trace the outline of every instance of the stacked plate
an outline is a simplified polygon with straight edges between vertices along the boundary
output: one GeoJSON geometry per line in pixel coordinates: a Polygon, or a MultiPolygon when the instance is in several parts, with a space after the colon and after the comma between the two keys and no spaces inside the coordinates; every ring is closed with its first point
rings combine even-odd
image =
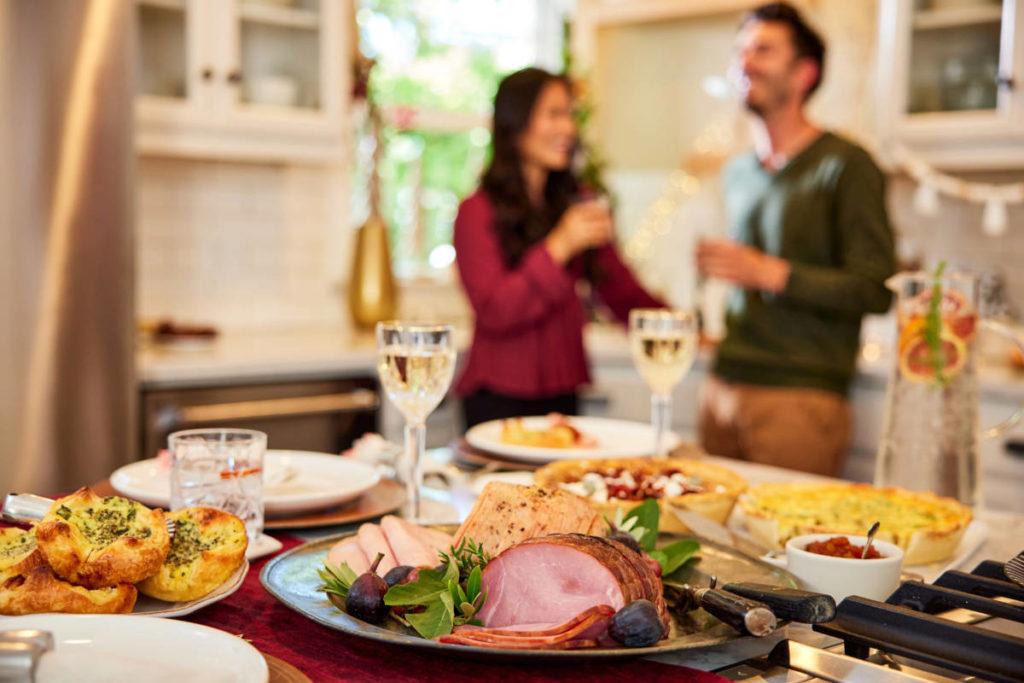
{"type": "MultiPolygon", "coordinates": [[[[475,460],[491,460],[531,468],[558,460],[633,457],[651,455],[654,441],[654,429],[648,424],[606,418],[573,416],[567,419],[571,426],[594,441],[596,445],[588,447],[560,448],[545,448],[506,443],[502,439],[503,420],[496,420],[476,425],[467,432],[460,457],[471,464],[475,460]]],[[[522,417],[524,427],[529,430],[543,430],[550,426],[549,417],[522,417]]],[[[665,436],[666,446],[669,451],[679,446],[682,441],[676,433],[668,432],[665,436]]]]}
{"type": "MultiPolygon", "coordinates": [[[[405,498],[402,488],[390,480],[383,480],[373,467],[361,462],[334,454],[284,450],[267,450],[264,463],[264,500],[267,529],[301,528],[349,523],[380,516],[397,508],[405,498]]],[[[170,501],[170,466],[167,461],[155,458],[130,464],[117,470],[111,475],[110,484],[120,494],[150,506],[168,508],[170,501]]]]}

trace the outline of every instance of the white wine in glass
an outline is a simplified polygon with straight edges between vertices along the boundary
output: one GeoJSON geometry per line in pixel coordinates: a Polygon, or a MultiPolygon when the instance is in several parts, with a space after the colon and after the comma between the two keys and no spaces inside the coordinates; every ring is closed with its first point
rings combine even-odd
{"type": "Polygon", "coordinates": [[[667,309],[635,309],[630,313],[629,328],[630,344],[635,365],[652,392],[652,425],[655,435],[653,454],[657,457],[666,456],[665,433],[670,429],[672,392],[692,365],[697,351],[697,318],[692,312],[667,309]]]}
{"type": "Polygon", "coordinates": [[[425,420],[443,399],[451,383],[455,367],[456,357],[452,327],[445,325],[422,325],[398,322],[381,322],[377,326],[378,371],[384,391],[405,418],[405,453],[400,470],[407,494],[404,516],[415,521],[421,519],[420,492],[422,481],[421,464],[425,449],[425,420]]]}

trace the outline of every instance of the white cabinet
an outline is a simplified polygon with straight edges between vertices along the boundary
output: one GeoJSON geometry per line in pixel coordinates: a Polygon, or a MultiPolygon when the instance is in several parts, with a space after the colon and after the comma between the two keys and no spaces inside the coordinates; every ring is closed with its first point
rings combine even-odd
{"type": "Polygon", "coordinates": [[[350,48],[352,41],[351,0],[136,0],[137,44],[136,149],[143,154],[280,161],[338,162],[344,155],[346,101],[351,91],[350,48]]]}
{"type": "Polygon", "coordinates": [[[879,9],[879,126],[885,143],[901,142],[942,168],[958,169],[1020,168],[1024,159],[1024,4],[1020,0],[882,0],[879,9]]]}

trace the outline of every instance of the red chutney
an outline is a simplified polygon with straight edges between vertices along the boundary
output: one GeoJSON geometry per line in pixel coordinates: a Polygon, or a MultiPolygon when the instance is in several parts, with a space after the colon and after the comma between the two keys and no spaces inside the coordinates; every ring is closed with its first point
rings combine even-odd
{"type": "MultiPolygon", "coordinates": [[[[861,559],[864,548],[862,545],[856,545],[851,543],[848,537],[838,536],[826,540],[813,542],[806,546],[805,550],[812,553],[842,558],[861,559]]],[[[878,559],[882,557],[875,547],[871,546],[868,551],[867,556],[863,559],[878,559]]]]}

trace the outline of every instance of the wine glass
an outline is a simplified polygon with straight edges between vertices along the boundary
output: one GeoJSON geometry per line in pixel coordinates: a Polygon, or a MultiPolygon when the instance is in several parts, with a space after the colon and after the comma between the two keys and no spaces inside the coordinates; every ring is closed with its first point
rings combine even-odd
{"type": "Polygon", "coordinates": [[[695,358],[697,345],[697,320],[694,312],[669,309],[635,309],[630,312],[629,323],[630,344],[635,365],[652,392],[652,425],[655,435],[653,454],[657,458],[666,456],[665,433],[670,426],[671,416],[672,390],[689,370],[695,358]]]}
{"type": "Polygon", "coordinates": [[[453,327],[446,325],[426,325],[395,321],[378,323],[376,327],[378,371],[385,393],[405,418],[405,451],[399,469],[407,494],[403,515],[413,521],[421,519],[420,492],[422,481],[421,463],[425,450],[425,420],[445,396],[453,377],[456,358],[453,327]]]}

